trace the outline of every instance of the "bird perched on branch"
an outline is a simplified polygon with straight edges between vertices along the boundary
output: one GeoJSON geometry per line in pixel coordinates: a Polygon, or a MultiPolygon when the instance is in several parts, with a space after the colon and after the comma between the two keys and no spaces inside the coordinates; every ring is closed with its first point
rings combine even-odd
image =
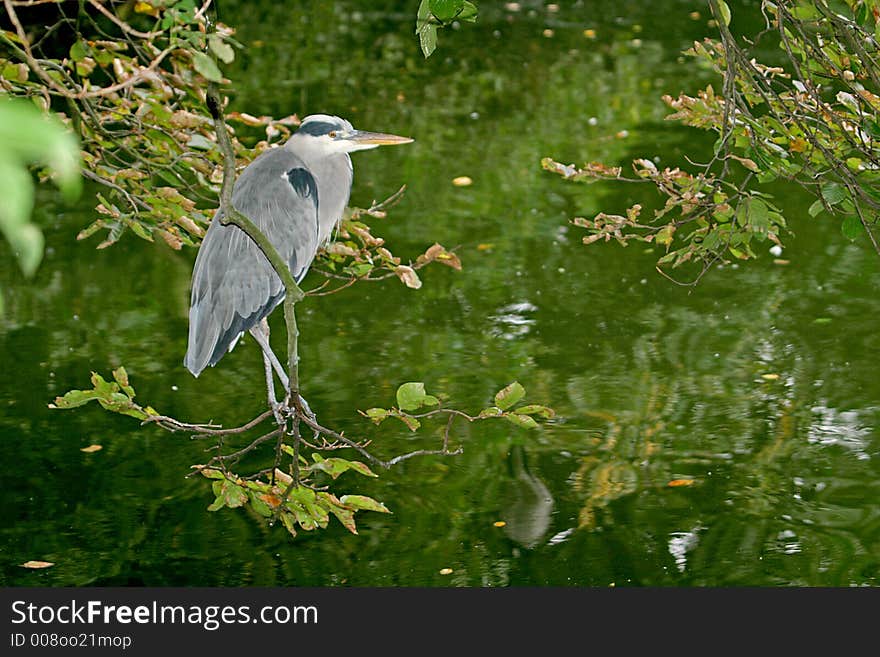
{"type": "MultiPolygon", "coordinates": [[[[311,115],[304,118],[298,129],[283,146],[265,151],[245,168],[236,181],[232,196],[233,207],[249,218],[266,236],[287,264],[297,284],[304,278],[319,248],[328,242],[341,219],[349,198],[353,179],[353,169],[349,154],[356,151],[412,142],[410,138],[358,130],[342,118],[326,115],[311,115]]],[[[184,364],[196,378],[208,365],[213,366],[233,347],[244,332],[249,331],[262,348],[271,398],[272,368],[289,391],[286,373],[269,346],[268,316],[284,299],[286,288],[258,245],[238,226],[220,222],[221,208],[206,233],[195,262],[192,280],[188,346],[184,364]]]]}

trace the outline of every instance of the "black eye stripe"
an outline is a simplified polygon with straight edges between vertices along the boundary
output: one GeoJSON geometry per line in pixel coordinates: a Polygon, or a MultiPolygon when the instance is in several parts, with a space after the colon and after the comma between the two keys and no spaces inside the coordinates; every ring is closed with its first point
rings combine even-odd
{"type": "Polygon", "coordinates": [[[325,135],[337,129],[336,125],[332,123],[317,121],[311,121],[300,126],[298,132],[315,136],[325,135]]]}

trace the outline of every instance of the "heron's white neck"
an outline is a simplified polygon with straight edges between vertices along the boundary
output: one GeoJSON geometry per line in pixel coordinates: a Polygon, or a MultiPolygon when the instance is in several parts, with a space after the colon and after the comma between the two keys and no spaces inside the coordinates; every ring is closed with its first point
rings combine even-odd
{"type": "Polygon", "coordinates": [[[349,199],[353,178],[353,169],[350,157],[347,152],[331,152],[311,146],[308,137],[298,137],[294,135],[286,144],[302,161],[315,179],[318,195],[319,243],[323,244],[330,240],[331,235],[341,220],[349,199]]]}

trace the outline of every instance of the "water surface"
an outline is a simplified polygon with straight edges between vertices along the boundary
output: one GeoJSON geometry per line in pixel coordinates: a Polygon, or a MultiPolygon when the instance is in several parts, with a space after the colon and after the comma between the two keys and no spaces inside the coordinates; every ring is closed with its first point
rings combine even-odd
{"type": "MultiPolygon", "coordinates": [[[[192,251],[177,252],[130,237],[103,251],[73,238],[91,218],[90,201],[65,208],[48,188],[40,197],[36,217],[47,233],[47,256],[35,280],[22,280],[4,245],[0,277],[6,308],[0,322],[0,459],[5,489],[0,508],[0,583],[7,585],[400,585],[404,586],[609,585],[877,585],[880,577],[880,384],[874,364],[880,345],[880,263],[864,241],[849,243],[829,220],[807,218],[808,199],[792,187],[767,187],[782,202],[795,234],[785,238],[787,266],[776,265],[766,249],[757,262],[713,272],[694,290],[674,286],[652,269],[659,253],[610,245],[583,246],[570,217],[660,201],[647,190],[610,185],[576,186],[540,170],[540,158],[617,163],[648,155],[669,166],[710,147],[705,135],[664,122],[663,93],[692,92],[712,79],[680,58],[680,51],[709,33],[703,2],[563,2],[555,12],[529,1],[516,13],[487,2],[478,23],[441,35],[438,52],[425,62],[412,35],[413,9],[389,2],[223,4],[225,19],[251,47],[233,70],[233,109],[254,114],[340,114],[362,128],[412,135],[414,145],[355,154],[354,204],[364,206],[407,184],[405,199],[374,227],[398,256],[413,259],[435,241],[458,249],[464,271],[435,266],[422,270],[423,288],[415,292],[394,281],[358,285],[332,297],[308,299],[300,309],[303,391],[325,424],[373,439],[373,449],[385,457],[436,443],[440,427],[417,436],[389,422],[377,429],[363,422],[356,409],[391,405],[400,382],[421,381],[455,407],[477,412],[510,380],[524,383],[530,401],[555,407],[559,418],[534,432],[500,422],[457,427],[452,441],[465,449],[460,457],[411,459],[375,480],[353,480],[350,486],[386,502],[394,515],[360,514],[358,537],[338,525],[291,539],[281,527],[268,528],[243,511],[205,512],[213,497],[204,481],[184,478],[191,464],[205,461],[204,444],[92,408],[60,413],[45,407],[57,394],[88,384],[88,374],[125,364],[141,399],[168,414],[194,421],[242,422],[260,411],[264,396],[259,354],[252,343],[238,348],[196,381],[183,369],[192,251]],[[30,572],[18,566],[29,558],[56,562],[51,569],[30,572]],[[470,188],[451,185],[462,174],[474,179],[470,188]],[[104,446],[94,454],[79,451],[93,442],[104,446]]],[[[273,317],[276,339],[283,344],[281,317],[273,317]]]]}

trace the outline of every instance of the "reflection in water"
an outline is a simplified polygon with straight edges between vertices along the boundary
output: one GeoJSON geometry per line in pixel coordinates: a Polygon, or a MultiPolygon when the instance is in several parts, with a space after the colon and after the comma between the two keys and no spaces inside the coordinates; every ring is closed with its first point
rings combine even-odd
{"type": "Polygon", "coordinates": [[[873,431],[870,426],[865,426],[859,417],[860,413],[855,410],[843,411],[820,404],[812,407],[811,411],[816,416],[808,430],[808,440],[812,443],[817,443],[821,445],[838,445],[852,451],[861,461],[871,458],[866,451],[873,431]]]}
{"type": "Polygon", "coordinates": [[[695,548],[699,541],[698,532],[700,528],[696,528],[687,532],[673,532],[670,536],[668,544],[668,548],[670,553],[674,559],[679,572],[684,572],[687,566],[687,554],[695,548]]]}
{"type": "Polygon", "coordinates": [[[670,130],[661,93],[715,81],[678,62],[678,53],[707,32],[697,21],[681,20],[679,0],[662,3],[591,1],[590,26],[577,2],[553,15],[555,36],[533,41],[545,26],[537,8],[508,23],[503,4],[481,3],[481,21],[456,34],[446,53],[423,62],[407,20],[382,12],[399,2],[344,0],[334,3],[231,3],[225,8],[243,43],[265,38],[265,24],[308,24],[300,39],[268,39],[232,70],[235,110],[261,114],[327,110],[357,116],[363,124],[397,126],[418,138],[413,151],[376,160],[357,180],[353,203],[364,206],[407,183],[407,194],[379,230],[400,257],[413,258],[434,241],[459,246],[465,271],[429,267],[418,295],[395,281],[352,287],[333,297],[309,299],[303,306],[301,347],[307,396],[320,416],[353,435],[369,437],[384,457],[429,445],[429,435],[362,421],[355,409],[392,404],[398,383],[421,380],[465,410],[483,408],[499,387],[518,379],[532,402],[554,406],[559,418],[536,431],[511,430],[506,422],[455,423],[466,453],[451,459],[414,459],[374,480],[345,475],[340,483],[390,504],[395,513],[364,516],[354,537],[333,521],[325,533],[304,532],[294,539],[233,509],[206,514],[211,489],[184,474],[205,456],[202,444],[169,436],[91,406],[62,415],[45,407],[55,396],[87,382],[89,372],[125,364],[143,401],[174,416],[241,424],[265,403],[263,385],[245,386],[262,367],[253,348],[233,351],[228,364],[194,381],[182,367],[193,253],[153,247],[133,238],[99,252],[73,238],[91,219],[93,198],[69,213],[44,194],[36,208],[50,247],[35,279],[24,281],[15,267],[0,268],[4,307],[0,328],[0,458],[6,493],[0,511],[0,585],[146,584],[179,586],[312,585],[604,585],[611,581],[650,585],[880,585],[880,382],[875,365],[880,342],[880,267],[865,243],[846,241],[832,225],[801,220],[810,202],[785,189],[769,189],[790,214],[797,236],[786,240],[786,267],[764,260],[711,273],[694,290],[677,288],[651,272],[659,254],[581,243],[568,219],[657,201],[636,186],[576,185],[543,176],[538,163],[542,155],[625,164],[633,157],[660,155],[666,167],[701,134],[689,129],[670,130]],[[290,65],[277,93],[264,94],[281,60],[290,65]],[[15,565],[33,558],[57,563],[36,573],[15,565]],[[475,177],[468,189],[440,183],[465,173],[475,177]],[[634,48],[630,23],[651,25],[634,48]],[[501,499],[507,530],[494,529],[501,499]],[[79,450],[94,441],[105,447],[92,455],[79,450]],[[511,542],[533,548],[511,558],[511,542]],[[585,39],[583,27],[596,28],[599,39],[585,39]],[[453,579],[436,574],[453,566],[453,579]]]}
{"type": "Polygon", "coordinates": [[[538,308],[527,301],[507,304],[488,318],[493,322],[492,335],[508,340],[527,335],[535,323],[534,319],[526,315],[526,313],[534,313],[538,308]]]}
{"type": "Polygon", "coordinates": [[[524,547],[533,548],[539,543],[549,528],[554,504],[553,498],[545,484],[529,470],[525,449],[520,445],[514,445],[509,452],[508,464],[512,477],[508,490],[508,498],[511,502],[504,511],[505,531],[509,538],[524,547]]]}

